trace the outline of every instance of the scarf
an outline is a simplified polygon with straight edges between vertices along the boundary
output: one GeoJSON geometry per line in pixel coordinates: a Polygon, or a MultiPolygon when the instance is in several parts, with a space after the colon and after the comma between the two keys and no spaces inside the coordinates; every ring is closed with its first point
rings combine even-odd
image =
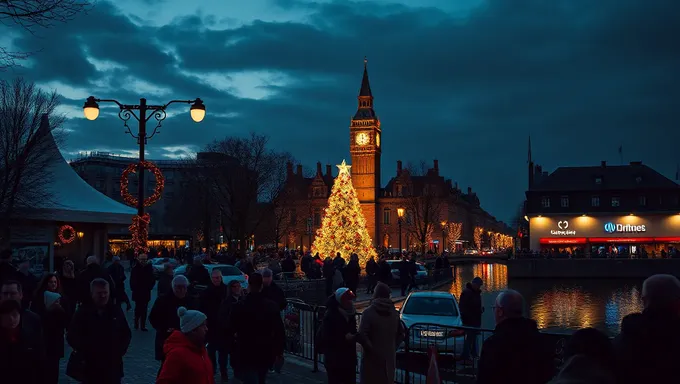
{"type": "Polygon", "coordinates": [[[354,305],[352,305],[351,309],[348,310],[343,308],[344,307],[338,306],[339,313],[340,312],[341,313],[346,321],[349,321],[349,316],[354,316],[356,312],[354,305]]]}

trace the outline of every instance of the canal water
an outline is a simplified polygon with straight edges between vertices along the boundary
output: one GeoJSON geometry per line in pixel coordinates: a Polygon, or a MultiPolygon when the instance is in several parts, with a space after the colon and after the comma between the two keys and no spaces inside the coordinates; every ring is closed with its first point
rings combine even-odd
{"type": "Polygon", "coordinates": [[[642,281],[614,279],[524,279],[508,281],[506,265],[497,263],[462,264],[456,267],[456,279],[451,285],[441,288],[454,294],[457,299],[466,283],[476,276],[481,277],[484,283],[482,290],[482,299],[485,310],[482,327],[493,329],[495,325],[492,307],[499,292],[508,288],[519,291],[525,297],[527,314],[538,323],[539,328],[557,331],[572,332],[580,328],[594,327],[613,335],[618,334],[622,318],[628,314],[641,311],[642,307],[641,291],[642,281]]]}

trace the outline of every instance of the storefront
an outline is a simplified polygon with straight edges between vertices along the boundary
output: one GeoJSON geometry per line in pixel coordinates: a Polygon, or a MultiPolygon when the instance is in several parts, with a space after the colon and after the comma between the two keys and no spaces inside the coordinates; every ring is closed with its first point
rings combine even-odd
{"type": "Polygon", "coordinates": [[[530,218],[530,246],[533,251],[547,251],[571,254],[577,253],[592,257],[658,257],[674,254],[680,249],[680,214],[674,215],[652,215],[640,216],[636,215],[614,216],[534,217],[530,218]]]}

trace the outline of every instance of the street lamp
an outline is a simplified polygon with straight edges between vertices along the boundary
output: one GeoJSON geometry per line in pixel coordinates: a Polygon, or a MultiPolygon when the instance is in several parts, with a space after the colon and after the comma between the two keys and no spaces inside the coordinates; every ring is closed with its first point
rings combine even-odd
{"type": "Polygon", "coordinates": [[[145,146],[148,140],[158,133],[161,126],[166,117],[166,109],[169,105],[177,103],[191,104],[190,111],[192,120],[198,123],[204,119],[206,111],[202,100],[199,98],[192,100],[173,100],[163,105],[148,105],[145,98],[141,98],[139,105],[132,105],[124,104],[112,99],[100,99],[90,96],[84,104],[83,109],[84,115],[86,119],[93,121],[97,119],[99,115],[99,103],[103,102],[116,104],[120,110],[118,114],[119,118],[124,122],[125,132],[129,134],[136,139],[139,146],[138,183],[138,198],[137,210],[140,217],[144,216],[144,194],[145,190],[144,181],[144,163],[145,146]],[[133,134],[128,125],[128,121],[133,117],[138,121],[138,134],[133,134]],[[147,135],[146,127],[147,123],[152,117],[158,122],[150,135],[147,135]]]}
{"type": "Polygon", "coordinates": [[[402,225],[403,217],[405,212],[404,208],[397,208],[398,222],[398,232],[399,238],[398,242],[399,248],[399,252],[401,255],[402,251],[402,225]]]}
{"type": "Polygon", "coordinates": [[[443,254],[445,247],[446,242],[445,233],[447,222],[448,221],[444,220],[439,224],[441,224],[442,232],[442,248],[440,254],[443,254]]]}

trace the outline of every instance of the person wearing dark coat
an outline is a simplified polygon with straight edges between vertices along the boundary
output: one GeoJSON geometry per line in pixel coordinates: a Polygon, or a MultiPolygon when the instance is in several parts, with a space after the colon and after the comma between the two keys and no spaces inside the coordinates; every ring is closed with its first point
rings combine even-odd
{"type": "MultiPolygon", "coordinates": [[[[228,356],[232,354],[234,349],[234,341],[233,332],[228,328],[230,315],[234,307],[242,298],[242,288],[239,281],[233,280],[228,283],[227,295],[220,305],[218,317],[218,325],[220,329],[220,334],[219,336],[225,363],[228,359],[228,356]]],[[[236,377],[238,367],[232,362],[231,366],[236,377]]],[[[223,377],[226,378],[226,371],[223,377]]]]}
{"type": "Polygon", "coordinates": [[[168,263],[163,265],[163,270],[158,276],[158,281],[157,292],[158,296],[161,296],[169,294],[172,292],[172,281],[174,277],[173,272],[172,266],[168,263]]]}
{"type": "Polygon", "coordinates": [[[293,273],[295,272],[296,268],[296,264],[291,255],[292,254],[288,254],[281,264],[281,269],[284,274],[288,274],[286,276],[290,278],[293,273]]]}
{"type": "Polygon", "coordinates": [[[326,310],[321,327],[321,335],[323,339],[325,360],[324,364],[327,372],[329,384],[356,384],[356,372],[357,358],[356,345],[358,336],[357,325],[353,303],[355,296],[349,289],[344,287],[336,290],[334,294],[330,296],[326,304],[326,310]]]}
{"type": "Polygon", "coordinates": [[[158,297],[154,303],[149,316],[149,320],[152,326],[156,330],[155,341],[155,359],[159,361],[164,361],[163,345],[165,341],[173,331],[179,329],[179,318],[177,315],[177,310],[180,306],[189,309],[197,309],[198,305],[192,297],[187,295],[189,283],[186,277],[179,275],[172,280],[172,293],[158,297]]]}
{"type": "Polygon", "coordinates": [[[139,254],[136,265],[131,269],[130,288],[132,292],[132,299],[135,303],[134,318],[134,328],[137,329],[141,328],[142,331],[147,331],[146,324],[148,309],[148,305],[151,299],[151,292],[154,288],[155,282],[154,270],[152,265],[147,263],[147,254],[139,254]]]}
{"type": "Polygon", "coordinates": [[[124,267],[121,265],[119,256],[112,256],[112,264],[108,266],[107,271],[111,279],[114,283],[114,289],[115,304],[121,307],[124,302],[127,306],[127,310],[129,311],[131,307],[130,301],[125,290],[125,280],[127,279],[124,267]]]}
{"type": "Polygon", "coordinates": [[[24,262],[20,264],[18,271],[19,281],[22,285],[24,294],[23,293],[22,306],[25,310],[26,309],[30,308],[30,305],[33,300],[33,296],[37,288],[39,283],[39,279],[29,271],[30,266],[29,262],[24,262]]]}
{"type": "Polygon", "coordinates": [[[401,296],[405,296],[409,289],[409,288],[412,283],[411,274],[411,268],[410,263],[405,256],[398,264],[399,275],[399,279],[401,288],[401,296]]]}
{"type": "Polygon", "coordinates": [[[360,278],[361,270],[358,257],[356,254],[351,254],[349,262],[344,269],[343,274],[343,278],[347,287],[353,292],[357,292],[359,282],[360,278]]]}
{"type": "Polygon", "coordinates": [[[61,287],[62,302],[62,306],[68,313],[70,317],[73,317],[79,298],[78,280],[76,278],[74,263],[70,260],[64,260],[62,267],[58,273],[59,279],[59,283],[61,287]],[[63,304],[64,298],[68,304],[65,308],[63,304]]]}
{"type": "Polygon", "coordinates": [[[3,300],[0,305],[0,381],[4,384],[44,384],[42,375],[44,360],[44,351],[42,335],[39,328],[33,328],[30,322],[24,321],[23,315],[25,312],[17,300],[3,300]]]}
{"type": "Polygon", "coordinates": [[[211,276],[211,283],[203,293],[200,298],[199,310],[207,316],[207,325],[208,329],[206,337],[208,355],[212,363],[213,369],[216,372],[218,368],[222,378],[227,378],[227,363],[226,356],[223,352],[222,336],[221,331],[224,328],[220,326],[219,320],[220,306],[227,296],[228,288],[223,282],[223,277],[220,269],[213,269],[211,276]]]}
{"type": "MultiPolygon", "coordinates": [[[[481,298],[481,287],[484,283],[480,277],[475,277],[471,282],[467,283],[460,296],[459,301],[459,307],[463,326],[480,328],[482,324],[482,314],[484,310],[481,298]]],[[[466,330],[465,340],[461,357],[464,360],[469,360],[471,353],[473,358],[477,358],[477,339],[479,332],[472,330],[466,330]]]]}
{"type": "Polygon", "coordinates": [[[22,277],[15,267],[11,264],[12,258],[12,254],[10,250],[3,250],[0,254],[0,284],[6,281],[20,281],[22,277]]]}
{"type": "MultiPolygon", "coordinates": [[[[45,352],[44,375],[44,384],[54,384],[58,383],[59,377],[59,367],[60,361],[64,356],[64,337],[65,331],[69,325],[71,320],[70,314],[63,308],[60,302],[63,299],[59,293],[48,291],[44,291],[41,296],[43,297],[43,305],[41,310],[36,313],[40,316],[42,323],[43,337],[45,352]]],[[[33,305],[38,301],[38,297],[36,296],[33,305]]]]}
{"type": "Polygon", "coordinates": [[[653,275],[643,282],[642,295],[644,307],[642,312],[628,315],[622,320],[620,333],[614,340],[614,350],[616,358],[616,367],[615,372],[619,383],[623,384],[636,383],[661,383],[670,382],[671,378],[677,378],[677,364],[680,359],[680,295],[680,281],[672,275],[653,275]]]}
{"type": "Polygon", "coordinates": [[[381,258],[378,264],[378,281],[388,285],[391,283],[392,279],[392,275],[391,268],[385,257],[381,258]]]}
{"type": "Polygon", "coordinates": [[[90,291],[90,284],[94,279],[99,278],[106,280],[109,284],[110,290],[110,294],[109,298],[113,304],[116,301],[115,292],[116,294],[115,284],[108,272],[104,268],[100,266],[97,256],[89,256],[86,260],[87,267],[78,276],[79,301],[84,305],[88,305],[92,304],[92,299],[90,291]]]}
{"type": "Polygon", "coordinates": [[[124,375],[123,364],[123,358],[127,351],[131,341],[132,335],[123,311],[110,300],[109,282],[102,278],[97,278],[91,281],[91,305],[80,306],[77,311],[69,327],[67,334],[67,341],[74,351],[69,359],[81,358],[84,366],[84,384],[119,384],[124,375]]]}
{"type": "Polygon", "coordinates": [[[203,259],[199,256],[194,257],[194,262],[190,270],[187,275],[188,280],[193,287],[197,285],[208,286],[210,285],[210,274],[205,266],[203,265],[202,261],[203,259]]]}
{"type": "Polygon", "coordinates": [[[328,257],[324,260],[322,270],[323,276],[325,283],[326,296],[330,296],[332,293],[333,282],[335,271],[335,267],[334,269],[332,258],[328,257]]]}
{"type": "Polygon", "coordinates": [[[262,292],[263,286],[262,276],[258,273],[253,273],[249,279],[249,292],[243,300],[233,306],[227,327],[234,342],[231,358],[241,381],[265,383],[267,372],[276,363],[282,363],[285,344],[285,331],[278,305],[265,297],[262,292]]]}
{"type": "Polygon", "coordinates": [[[547,383],[553,377],[556,372],[554,349],[540,333],[535,321],[523,317],[523,297],[515,290],[505,290],[498,295],[495,305],[496,326],[493,334],[484,341],[478,365],[477,384],[504,384],[508,383],[539,384],[547,383]]]}
{"type": "Polygon", "coordinates": [[[378,265],[373,256],[367,261],[365,269],[367,277],[367,293],[372,294],[376,286],[378,279],[377,280],[379,269],[378,265]]]}
{"type": "Polygon", "coordinates": [[[342,257],[340,252],[337,252],[335,257],[333,260],[333,265],[336,270],[340,270],[342,273],[342,269],[346,266],[346,261],[342,257]]]}
{"type": "Polygon", "coordinates": [[[262,291],[262,295],[266,298],[278,305],[279,311],[285,310],[287,306],[287,302],[284,291],[273,281],[273,274],[271,270],[266,268],[262,270],[261,269],[260,273],[263,279],[264,286],[262,291]]]}

